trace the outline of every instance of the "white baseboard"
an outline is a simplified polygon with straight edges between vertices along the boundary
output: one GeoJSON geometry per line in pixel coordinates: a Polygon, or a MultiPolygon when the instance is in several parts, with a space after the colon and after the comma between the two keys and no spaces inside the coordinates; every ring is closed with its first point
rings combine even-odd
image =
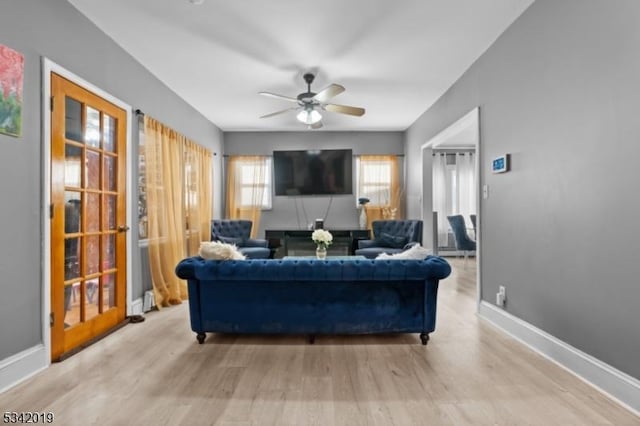
{"type": "Polygon", "coordinates": [[[138,298],[134,300],[133,301],[131,305],[131,314],[129,315],[139,315],[143,314],[143,300],[142,298],[138,298]]]}
{"type": "Polygon", "coordinates": [[[0,361],[0,393],[1,393],[31,377],[37,373],[47,368],[49,365],[50,358],[43,344],[40,344],[25,350],[0,361]]]}
{"type": "Polygon", "coordinates": [[[589,355],[577,349],[536,327],[483,300],[479,307],[479,315],[514,338],[584,381],[634,413],[640,417],[640,381],[589,355]]]}

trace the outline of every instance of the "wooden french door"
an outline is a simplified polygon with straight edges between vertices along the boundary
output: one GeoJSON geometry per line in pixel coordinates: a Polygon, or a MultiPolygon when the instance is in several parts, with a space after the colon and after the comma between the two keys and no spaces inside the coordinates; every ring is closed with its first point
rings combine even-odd
{"type": "Polygon", "coordinates": [[[126,173],[126,111],[87,90],[52,72],[51,77],[51,277],[51,336],[52,360],[56,360],[66,353],[113,328],[125,319],[126,281],[126,173]]]}

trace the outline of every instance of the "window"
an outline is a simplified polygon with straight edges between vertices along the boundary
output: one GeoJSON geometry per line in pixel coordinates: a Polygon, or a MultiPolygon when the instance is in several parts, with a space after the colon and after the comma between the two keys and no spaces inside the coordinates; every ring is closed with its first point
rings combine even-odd
{"type": "Polygon", "coordinates": [[[245,158],[237,158],[235,163],[236,181],[236,206],[240,208],[254,207],[258,203],[264,211],[264,209],[271,209],[272,205],[272,161],[270,157],[249,157],[245,158]]]}
{"type": "MultiPolygon", "coordinates": [[[[187,241],[191,234],[198,234],[196,238],[201,238],[199,235],[210,220],[211,192],[211,152],[178,134],[177,139],[170,142],[178,144],[173,153],[179,160],[181,169],[179,178],[182,201],[182,219],[184,219],[187,241]]],[[[149,209],[154,209],[159,224],[164,224],[167,219],[167,209],[163,207],[161,202],[156,207],[148,205],[148,191],[153,192],[157,204],[159,200],[164,200],[167,195],[164,188],[165,182],[175,180],[175,177],[167,178],[162,166],[167,162],[162,156],[162,151],[157,149],[157,135],[151,134],[150,141],[153,146],[149,147],[145,144],[145,124],[141,115],[139,121],[138,190],[138,234],[139,240],[145,240],[149,238],[149,209]]],[[[157,237],[165,237],[167,227],[159,227],[157,237]]],[[[189,255],[194,252],[190,249],[189,255]]],[[[192,247],[192,243],[187,246],[192,247]]]]}
{"type": "Polygon", "coordinates": [[[392,171],[396,158],[389,156],[365,156],[357,159],[357,172],[358,180],[356,201],[360,198],[369,198],[369,207],[376,207],[387,206],[391,203],[392,193],[392,179],[393,175],[392,171]]]}

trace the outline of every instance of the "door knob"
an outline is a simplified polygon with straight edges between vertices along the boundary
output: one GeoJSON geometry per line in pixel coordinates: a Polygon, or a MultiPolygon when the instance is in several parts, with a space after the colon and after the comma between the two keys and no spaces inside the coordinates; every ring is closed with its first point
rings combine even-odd
{"type": "Polygon", "coordinates": [[[125,225],[122,225],[118,226],[118,232],[125,232],[129,230],[130,228],[130,227],[125,225]]]}

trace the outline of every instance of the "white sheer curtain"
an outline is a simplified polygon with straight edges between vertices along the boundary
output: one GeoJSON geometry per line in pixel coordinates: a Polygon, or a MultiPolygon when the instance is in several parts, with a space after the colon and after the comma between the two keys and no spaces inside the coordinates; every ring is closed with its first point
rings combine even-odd
{"type": "Polygon", "coordinates": [[[447,183],[446,155],[443,153],[434,153],[432,168],[433,182],[433,210],[438,213],[437,219],[438,221],[437,227],[438,231],[438,246],[447,246],[447,230],[448,228],[446,215],[449,210],[447,207],[447,183]]]}
{"type": "Polygon", "coordinates": [[[473,227],[470,218],[470,214],[476,214],[476,191],[475,168],[475,153],[468,152],[466,153],[456,153],[456,165],[458,185],[458,210],[457,214],[463,215],[468,228],[473,227]]]}
{"type": "Polygon", "coordinates": [[[468,228],[473,227],[470,218],[470,214],[476,214],[476,192],[475,153],[471,152],[448,153],[442,152],[435,152],[433,160],[433,209],[438,212],[438,246],[443,247],[448,245],[449,224],[446,216],[458,214],[463,216],[468,228]]]}

